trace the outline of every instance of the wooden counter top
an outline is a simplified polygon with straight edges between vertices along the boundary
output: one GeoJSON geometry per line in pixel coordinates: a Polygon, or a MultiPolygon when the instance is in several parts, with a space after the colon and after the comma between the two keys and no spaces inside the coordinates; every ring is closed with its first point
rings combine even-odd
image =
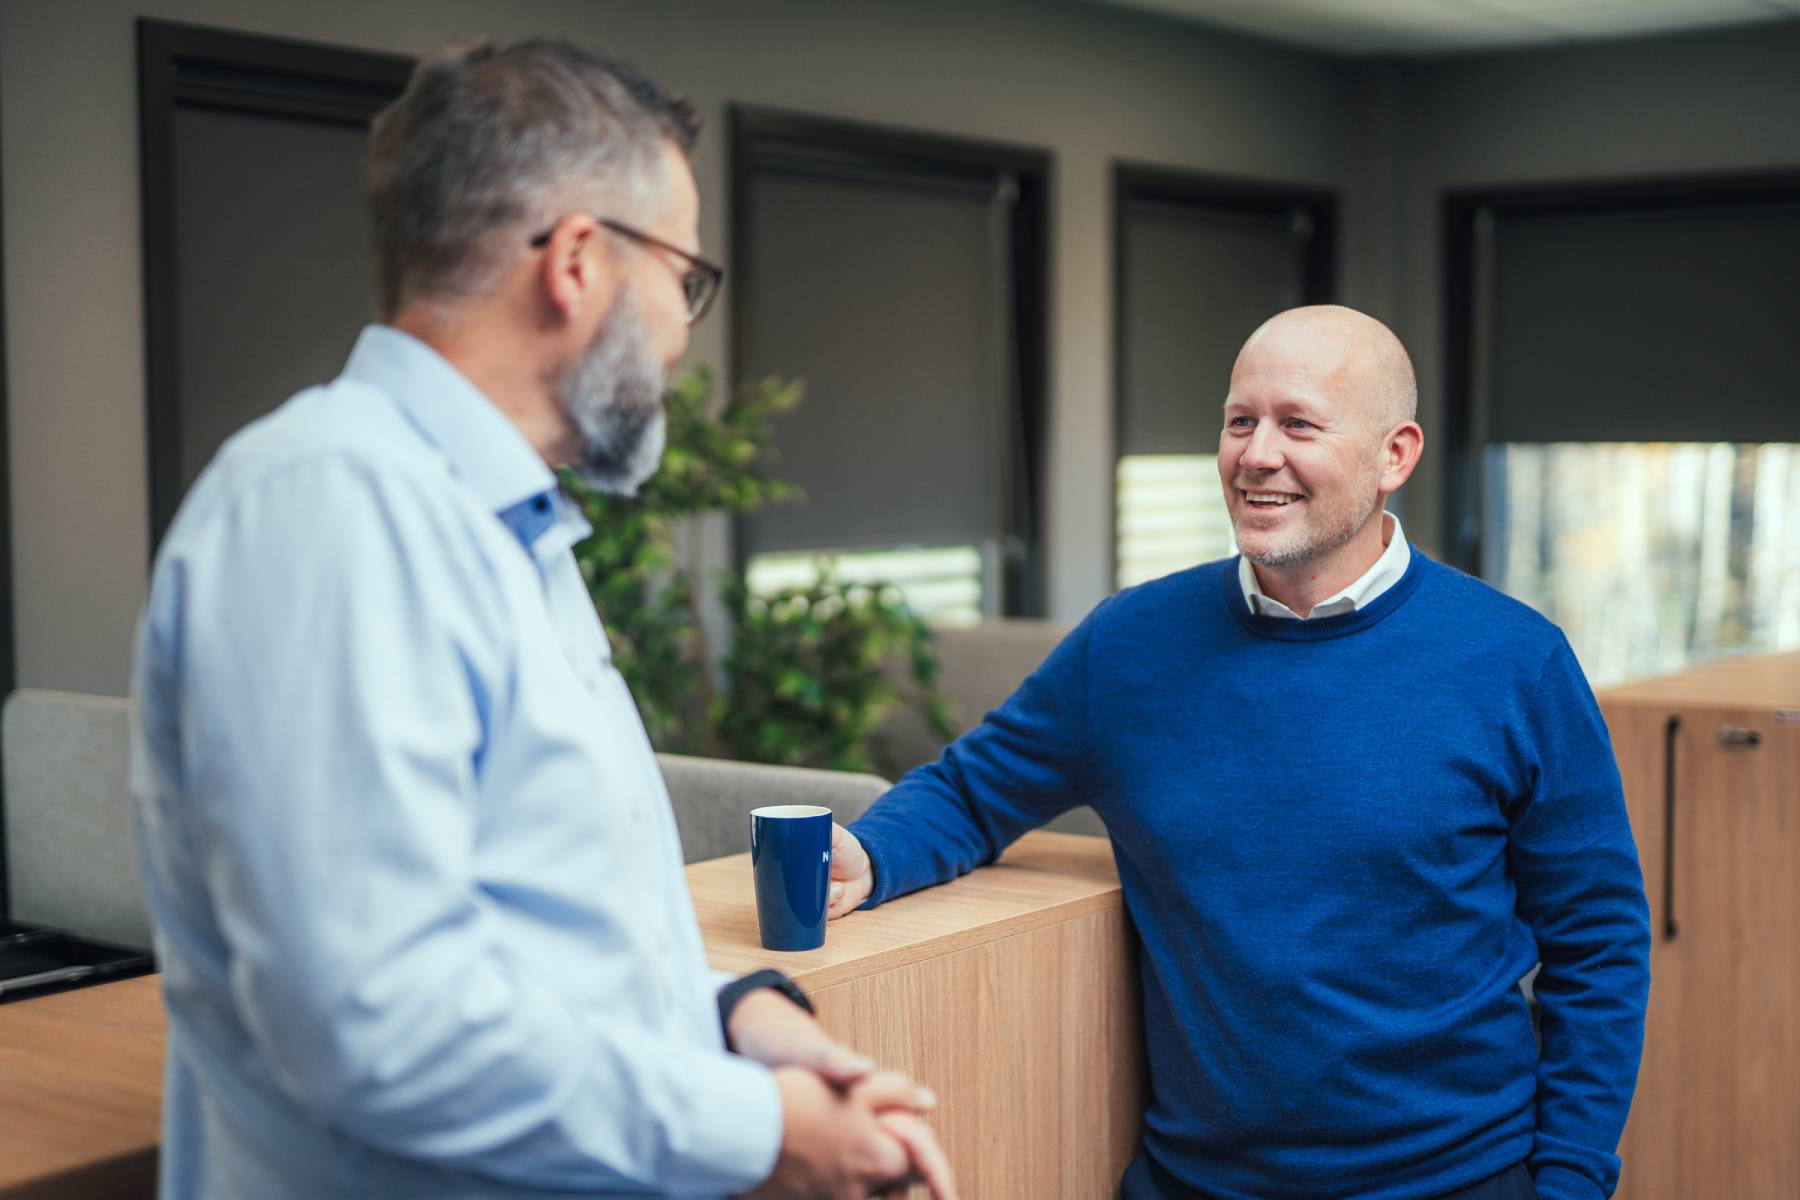
{"type": "Polygon", "coordinates": [[[0,1196],[21,1200],[30,1197],[149,1197],[153,1194],[160,1130],[163,1054],[166,1027],[157,974],[0,1006],[0,1146],[0,1196]]]}
{"type": "MultiPolygon", "coordinates": [[[[0,1006],[0,1196],[8,1200],[83,1197],[123,1198],[153,1195],[160,1126],[163,1055],[166,1027],[158,974],[0,1006]]],[[[767,952],[759,946],[748,854],[692,864],[687,877],[713,966],[738,973],[774,964],[815,993],[836,984],[872,976],[1123,905],[1108,840],[1055,833],[1027,834],[995,866],[832,924],[823,949],[800,953],[767,952]]]]}
{"type": "Polygon", "coordinates": [[[829,923],[825,945],[814,951],[781,952],[762,949],[756,921],[750,857],[747,853],[689,865],[686,875],[712,967],[738,974],[773,965],[811,991],[1010,936],[1123,903],[1110,842],[1105,838],[1037,831],[1020,839],[994,864],[959,879],[829,923]]]}
{"type": "Polygon", "coordinates": [[[932,1087],[940,1101],[931,1121],[967,1200],[1012,1200],[1016,1197],[1107,1198],[1140,1144],[1147,1090],[1136,947],[1108,839],[1038,831],[1021,838],[998,862],[952,881],[831,922],[821,949],[790,953],[764,950],[759,943],[749,855],[693,864],[686,872],[711,965],[733,974],[773,965],[798,981],[812,998],[823,1030],[870,1058],[932,1087]]]}
{"type": "Polygon", "coordinates": [[[1676,673],[1608,688],[1596,693],[1601,704],[1614,700],[1688,707],[1762,708],[1800,711],[1800,651],[1732,657],[1701,664],[1676,673]]]}

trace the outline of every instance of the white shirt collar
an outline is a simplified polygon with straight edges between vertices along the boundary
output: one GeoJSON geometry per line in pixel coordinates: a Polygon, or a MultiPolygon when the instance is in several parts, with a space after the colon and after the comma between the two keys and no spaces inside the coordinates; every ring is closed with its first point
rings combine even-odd
{"type": "Polygon", "coordinates": [[[554,474],[512,421],[450,362],[429,345],[391,326],[372,324],[362,329],[342,375],[385,392],[474,494],[498,514],[535,497],[552,495],[558,486],[554,474]]]}
{"type": "Polygon", "coordinates": [[[1403,577],[1410,563],[1410,550],[1399,521],[1392,513],[1383,512],[1387,543],[1383,552],[1369,570],[1343,590],[1315,606],[1306,619],[1262,592],[1251,563],[1240,555],[1238,565],[1239,582],[1247,605],[1253,613],[1264,616],[1298,620],[1336,616],[1355,611],[1371,602],[1403,577]]]}

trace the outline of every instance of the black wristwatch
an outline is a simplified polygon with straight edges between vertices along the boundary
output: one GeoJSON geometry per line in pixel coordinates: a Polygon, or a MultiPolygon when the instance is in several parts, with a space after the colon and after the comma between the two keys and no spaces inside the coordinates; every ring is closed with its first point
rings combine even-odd
{"type": "Polygon", "coordinates": [[[797,984],[780,971],[772,969],[762,969],[743,976],[722,987],[717,996],[720,1023],[727,1047],[731,1048],[729,1021],[732,1012],[740,1001],[751,992],[763,988],[769,988],[777,991],[809,1014],[815,1011],[809,999],[797,984]]]}

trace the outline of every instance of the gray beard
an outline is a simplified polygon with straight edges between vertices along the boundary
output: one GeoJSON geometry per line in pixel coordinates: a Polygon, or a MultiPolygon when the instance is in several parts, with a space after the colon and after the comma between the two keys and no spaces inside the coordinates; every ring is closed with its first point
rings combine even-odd
{"type": "Polygon", "coordinates": [[[584,484],[603,492],[631,497],[657,471],[666,442],[666,419],[662,405],[664,371],[651,353],[635,301],[629,294],[620,296],[613,313],[585,356],[559,385],[558,399],[581,435],[580,459],[569,466],[584,484]]]}

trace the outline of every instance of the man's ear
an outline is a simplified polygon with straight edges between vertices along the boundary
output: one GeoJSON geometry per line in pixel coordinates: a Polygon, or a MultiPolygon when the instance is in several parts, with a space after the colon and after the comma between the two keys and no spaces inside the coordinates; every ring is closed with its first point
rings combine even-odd
{"type": "Polygon", "coordinates": [[[541,252],[537,276],[540,292],[547,309],[563,324],[609,311],[619,282],[617,257],[604,230],[592,217],[573,213],[558,222],[541,252]]]}
{"type": "Polygon", "coordinates": [[[1408,480],[1419,460],[1423,447],[1423,430],[1416,422],[1406,421],[1390,431],[1384,443],[1381,478],[1378,487],[1383,495],[1393,494],[1408,480]]]}

